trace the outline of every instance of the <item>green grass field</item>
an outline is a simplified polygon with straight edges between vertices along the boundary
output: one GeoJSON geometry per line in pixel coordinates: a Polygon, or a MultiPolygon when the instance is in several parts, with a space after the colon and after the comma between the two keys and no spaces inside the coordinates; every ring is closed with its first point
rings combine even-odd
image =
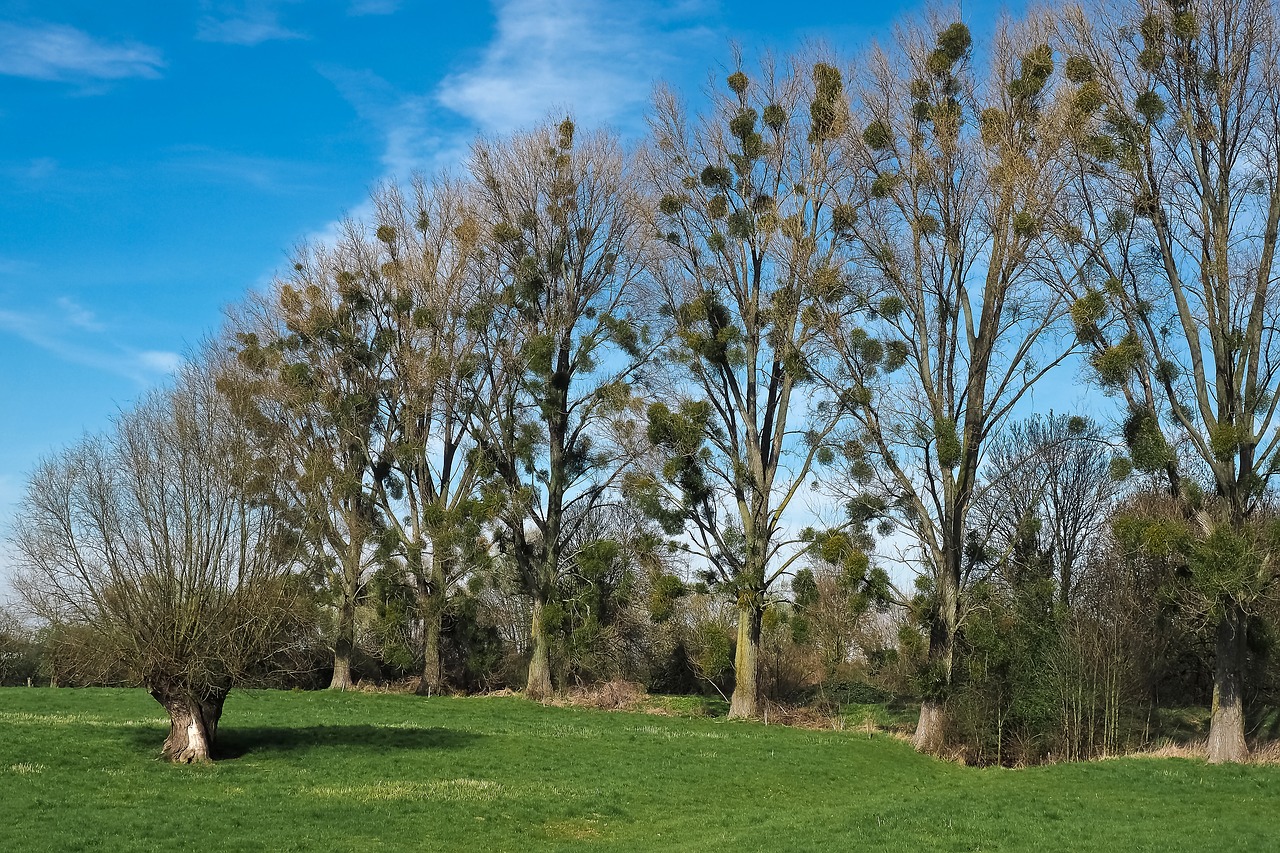
{"type": "Polygon", "coordinates": [[[365,694],[233,692],[221,728],[226,759],[210,767],[176,767],[154,760],[167,726],[159,707],[141,690],[0,689],[0,850],[528,850],[568,848],[714,850],[1274,850],[1280,843],[1280,767],[1213,767],[1185,760],[1130,759],[1019,770],[978,770],[930,760],[887,736],[548,707],[508,698],[457,699],[365,694]]]}

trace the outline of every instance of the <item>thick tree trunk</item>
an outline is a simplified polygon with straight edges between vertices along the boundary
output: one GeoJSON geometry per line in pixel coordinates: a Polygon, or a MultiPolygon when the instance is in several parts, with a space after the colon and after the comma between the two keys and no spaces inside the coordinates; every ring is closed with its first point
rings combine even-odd
{"type": "Polygon", "coordinates": [[[334,645],[335,655],[333,673],[329,689],[345,691],[352,688],[351,662],[355,644],[355,597],[352,591],[344,590],[339,606],[337,630],[334,645]]]}
{"type": "Polygon", "coordinates": [[[1243,671],[1246,647],[1245,642],[1246,618],[1239,605],[1229,604],[1219,622],[1217,630],[1213,700],[1207,755],[1210,763],[1245,762],[1249,757],[1244,735],[1243,686],[1243,671]]]}
{"type": "Polygon", "coordinates": [[[553,692],[551,676],[549,639],[543,623],[543,613],[545,602],[535,597],[532,616],[532,656],[530,662],[525,694],[527,698],[537,701],[541,701],[550,697],[553,692]]]}
{"type": "Polygon", "coordinates": [[[758,605],[752,602],[740,602],[738,608],[738,635],[735,656],[735,686],[730,701],[729,719],[751,719],[759,716],[759,652],[763,611],[758,605]]]}
{"type": "Polygon", "coordinates": [[[913,744],[917,751],[935,755],[941,752],[944,742],[946,720],[944,703],[936,700],[928,699],[922,702],[919,719],[913,738],[913,744]]]}
{"type": "Polygon", "coordinates": [[[939,754],[944,744],[946,721],[945,704],[950,690],[955,644],[958,622],[958,585],[945,580],[940,586],[938,607],[931,620],[925,691],[919,719],[912,743],[918,751],[933,754],[939,754]]]}
{"type": "Polygon", "coordinates": [[[419,683],[417,694],[427,696],[438,694],[444,686],[444,679],[440,643],[444,610],[446,603],[446,575],[444,561],[438,547],[433,549],[429,577],[421,578],[419,604],[423,617],[423,645],[424,661],[422,677],[419,683]]]}
{"type": "Polygon", "coordinates": [[[440,640],[442,629],[442,609],[433,601],[424,602],[423,642],[424,662],[422,677],[417,690],[418,695],[429,696],[438,694],[443,686],[443,670],[441,658],[440,640]]]}
{"type": "Polygon", "coordinates": [[[162,756],[171,762],[185,764],[210,762],[214,757],[218,727],[227,691],[220,689],[211,689],[200,695],[193,695],[190,691],[153,688],[149,692],[168,712],[170,719],[170,730],[162,749],[162,756]]]}

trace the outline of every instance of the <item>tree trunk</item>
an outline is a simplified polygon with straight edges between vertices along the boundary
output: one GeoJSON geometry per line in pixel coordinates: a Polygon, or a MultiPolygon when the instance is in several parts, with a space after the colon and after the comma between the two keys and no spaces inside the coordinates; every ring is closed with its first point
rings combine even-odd
{"type": "Polygon", "coordinates": [[[226,690],[214,688],[199,696],[192,695],[190,691],[153,688],[149,692],[168,712],[170,719],[170,730],[162,749],[162,756],[170,762],[183,764],[212,762],[215,749],[218,725],[226,695],[226,690]]]}
{"type": "Polygon", "coordinates": [[[729,719],[751,719],[759,716],[759,652],[763,611],[761,607],[752,602],[740,602],[738,608],[738,636],[735,657],[735,686],[731,698],[729,719]]]}
{"type": "Polygon", "coordinates": [[[1207,755],[1209,763],[1239,763],[1248,760],[1248,750],[1244,735],[1244,716],[1242,698],[1242,679],[1245,654],[1246,618],[1239,605],[1229,603],[1217,627],[1215,671],[1212,710],[1207,755]]]}
{"type": "Polygon", "coordinates": [[[335,653],[333,675],[328,689],[345,691],[352,688],[353,684],[351,673],[351,659],[354,648],[355,618],[355,606],[354,597],[344,592],[339,608],[339,616],[334,647],[335,653]]]}
{"type": "Polygon", "coordinates": [[[438,694],[443,686],[443,671],[441,658],[440,641],[442,629],[442,608],[436,600],[436,595],[423,602],[423,641],[424,663],[422,676],[417,691],[418,695],[428,696],[438,694]]]}
{"type": "Polygon", "coordinates": [[[913,744],[918,751],[938,755],[943,747],[946,721],[945,704],[950,690],[958,614],[958,596],[956,586],[947,582],[948,578],[940,585],[938,608],[931,620],[925,691],[913,744]]]}
{"type": "Polygon", "coordinates": [[[535,598],[532,616],[532,636],[533,646],[525,693],[526,698],[539,701],[549,698],[553,692],[550,667],[549,642],[543,622],[543,612],[545,604],[540,598],[535,598]]]}

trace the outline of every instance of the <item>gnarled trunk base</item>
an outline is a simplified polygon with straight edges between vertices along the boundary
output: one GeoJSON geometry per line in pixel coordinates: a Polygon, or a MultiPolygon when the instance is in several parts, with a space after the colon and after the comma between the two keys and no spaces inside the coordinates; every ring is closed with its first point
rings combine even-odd
{"type": "Polygon", "coordinates": [[[945,709],[941,703],[934,701],[926,701],[921,704],[920,716],[913,738],[913,744],[916,750],[920,752],[936,755],[940,753],[944,742],[945,728],[945,709]]]}
{"type": "Polygon", "coordinates": [[[186,691],[172,691],[156,688],[149,692],[168,712],[170,719],[170,730],[162,748],[162,756],[170,762],[183,764],[212,762],[215,754],[217,731],[226,695],[226,690],[214,688],[199,696],[192,695],[186,691]]]}
{"type": "Polygon", "coordinates": [[[351,689],[353,685],[349,655],[337,654],[335,657],[333,674],[328,689],[333,690],[345,691],[351,689]]]}

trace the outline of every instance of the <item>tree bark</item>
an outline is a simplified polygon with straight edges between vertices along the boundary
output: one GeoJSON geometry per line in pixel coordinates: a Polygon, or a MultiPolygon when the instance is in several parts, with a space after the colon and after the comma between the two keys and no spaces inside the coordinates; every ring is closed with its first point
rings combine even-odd
{"type": "Polygon", "coordinates": [[[424,663],[422,676],[417,691],[419,695],[428,696],[438,694],[442,689],[444,680],[440,644],[442,629],[442,608],[433,600],[424,601],[423,641],[424,663]]]}
{"type": "Polygon", "coordinates": [[[913,742],[914,747],[921,752],[938,755],[943,747],[946,721],[945,706],[951,684],[955,641],[958,623],[958,584],[949,583],[950,577],[944,577],[939,590],[938,608],[931,621],[927,668],[927,685],[913,742]]]}
{"type": "Polygon", "coordinates": [[[1212,709],[1207,755],[1209,763],[1240,763],[1246,761],[1249,755],[1244,735],[1244,719],[1242,689],[1242,676],[1245,654],[1246,617],[1239,605],[1232,603],[1226,607],[1217,627],[1215,672],[1212,709]]]}
{"type": "Polygon", "coordinates": [[[919,719],[913,738],[913,745],[917,751],[935,755],[939,754],[943,748],[946,720],[944,703],[936,700],[928,699],[922,702],[919,719]]]}
{"type": "Polygon", "coordinates": [[[355,606],[354,597],[344,592],[339,608],[339,616],[334,647],[335,653],[333,673],[329,689],[345,691],[353,687],[351,672],[351,659],[354,648],[355,618],[355,606]]]}
{"type": "Polygon", "coordinates": [[[532,616],[532,636],[533,646],[525,692],[526,698],[539,701],[549,698],[553,692],[550,667],[549,642],[543,621],[543,612],[545,604],[540,598],[535,598],[532,616]]]}
{"type": "Polygon", "coordinates": [[[168,712],[170,719],[170,730],[162,749],[162,756],[170,762],[184,764],[212,762],[214,756],[218,727],[227,691],[219,688],[210,689],[199,695],[193,695],[191,691],[153,688],[149,692],[168,712]]]}
{"type": "Polygon", "coordinates": [[[751,719],[759,716],[759,652],[763,611],[761,607],[751,602],[740,602],[738,608],[738,636],[735,654],[735,686],[730,701],[729,719],[751,719]]]}

